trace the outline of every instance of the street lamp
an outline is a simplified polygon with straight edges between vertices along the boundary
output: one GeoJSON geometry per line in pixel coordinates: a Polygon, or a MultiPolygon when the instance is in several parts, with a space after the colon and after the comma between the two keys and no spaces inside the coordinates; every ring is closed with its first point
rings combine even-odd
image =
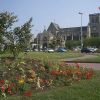
{"type": "Polygon", "coordinates": [[[79,13],[81,16],[81,50],[83,47],[83,36],[82,25],[82,17],[83,13],[79,12],[79,13]]]}
{"type": "Polygon", "coordinates": [[[39,50],[40,46],[40,33],[42,33],[38,31],[40,30],[35,30],[37,33],[36,41],[37,45],[37,50],[39,50]]]}

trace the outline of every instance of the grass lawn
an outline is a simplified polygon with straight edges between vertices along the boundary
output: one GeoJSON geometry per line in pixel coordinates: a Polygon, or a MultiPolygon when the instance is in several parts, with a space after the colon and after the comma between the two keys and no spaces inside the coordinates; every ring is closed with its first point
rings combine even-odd
{"type": "Polygon", "coordinates": [[[92,79],[88,80],[83,80],[79,82],[75,83],[71,86],[61,87],[57,88],[42,92],[33,92],[33,96],[31,97],[14,96],[10,96],[5,99],[1,98],[0,100],[100,100],[100,71],[96,71],[96,74],[95,75],[92,79]]]}
{"type": "Polygon", "coordinates": [[[49,53],[45,52],[47,53],[43,52],[30,52],[28,53],[27,54],[27,55],[23,53],[22,53],[18,56],[21,58],[26,58],[24,57],[29,58],[35,58],[45,61],[45,60],[48,61],[46,60],[53,61],[58,61],[62,59],[71,58],[80,57],[84,55],[80,53],[67,53],[69,52],[60,53],[54,52],[56,53],[49,53]]]}
{"type": "MultiPolygon", "coordinates": [[[[0,97],[0,100],[100,100],[100,71],[95,71],[95,74],[93,78],[89,80],[82,80],[78,82],[72,84],[74,85],[70,86],[67,86],[55,88],[50,89],[46,91],[39,92],[35,91],[33,91],[33,93],[32,97],[28,97],[16,96],[10,96],[6,98],[0,97]]],[[[37,58],[42,60],[46,60],[47,62],[47,60],[56,61],[58,62],[59,60],[67,58],[71,58],[83,56],[83,54],[77,53],[52,53],[36,52],[30,52],[27,54],[22,53],[18,56],[21,58],[37,58]]],[[[98,56],[98,59],[100,59],[100,55],[96,55],[98,56]]],[[[0,57],[5,56],[7,55],[0,55],[0,57]]]]}

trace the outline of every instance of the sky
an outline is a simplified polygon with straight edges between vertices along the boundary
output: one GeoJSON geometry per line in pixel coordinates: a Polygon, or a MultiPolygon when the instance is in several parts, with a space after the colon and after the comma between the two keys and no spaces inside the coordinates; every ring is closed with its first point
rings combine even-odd
{"type": "Polygon", "coordinates": [[[89,14],[98,13],[100,13],[100,10],[97,8],[100,7],[100,0],[0,0],[0,12],[6,11],[13,12],[15,16],[16,14],[18,17],[18,21],[16,25],[20,26],[22,25],[31,17],[33,18],[32,25],[33,23],[34,27],[32,27],[32,32],[36,37],[37,33],[38,33],[43,31],[45,27],[47,29],[51,22],[55,22],[56,23],[62,28],[73,27],[77,27],[81,25],[81,16],[77,13],[81,12],[83,13],[82,20],[82,25],[85,26],[88,24],[89,20],[89,14]]]}

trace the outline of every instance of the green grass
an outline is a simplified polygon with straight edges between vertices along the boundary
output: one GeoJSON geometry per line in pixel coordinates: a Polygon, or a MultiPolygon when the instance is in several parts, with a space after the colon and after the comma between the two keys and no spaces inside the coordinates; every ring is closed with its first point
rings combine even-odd
{"type": "Polygon", "coordinates": [[[56,61],[58,61],[62,59],[71,58],[80,57],[84,55],[80,53],[67,53],[69,52],[61,53],[56,53],[58,52],[53,53],[49,53],[45,52],[47,53],[43,52],[29,52],[27,55],[23,53],[22,53],[18,56],[21,58],[26,58],[24,57],[29,58],[36,58],[42,60],[56,61]]]}
{"type": "MultiPolygon", "coordinates": [[[[96,73],[94,77],[92,79],[88,80],[83,80],[79,82],[73,83],[73,85],[71,86],[60,87],[51,89],[46,91],[40,92],[33,92],[33,96],[31,97],[14,96],[10,96],[6,98],[0,97],[0,100],[100,100],[100,71],[96,71],[96,73]]],[[[23,58],[27,57],[25,58],[36,58],[44,60],[58,61],[62,59],[83,56],[83,54],[77,53],[52,53],[36,52],[31,52],[26,55],[23,53],[20,54],[19,57],[23,58]]],[[[6,54],[4,55],[0,55],[2,57],[7,56],[6,54]]],[[[100,59],[100,55],[99,54],[97,59],[100,59]]]]}
{"type": "Polygon", "coordinates": [[[61,87],[53,89],[43,92],[33,92],[33,96],[31,97],[14,96],[10,96],[5,99],[1,98],[1,100],[100,100],[100,71],[96,71],[96,73],[94,77],[92,79],[88,80],[83,80],[79,82],[75,83],[71,86],[61,87]]]}

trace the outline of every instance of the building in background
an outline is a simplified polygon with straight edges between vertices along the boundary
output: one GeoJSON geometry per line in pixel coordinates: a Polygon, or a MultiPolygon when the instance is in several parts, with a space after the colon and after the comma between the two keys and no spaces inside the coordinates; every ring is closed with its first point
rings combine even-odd
{"type": "MultiPolygon", "coordinates": [[[[65,47],[65,42],[68,40],[80,40],[81,38],[81,27],[76,27],[64,28],[60,28],[60,26],[58,24],[51,22],[47,30],[45,28],[43,32],[38,34],[37,36],[38,44],[38,48],[44,48],[42,49],[47,48],[48,48],[50,43],[52,40],[52,39],[56,38],[60,38],[62,41],[60,45],[59,46],[65,47]]],[[[90,14],[89,17],[89,22],[87,26],[82,26],[82,30],[83,36],[82,36],[83,38],[92,37],[97,37],[99,36],[100,38],[100,13],[95,13],[97,14],[90,14]]]]}

